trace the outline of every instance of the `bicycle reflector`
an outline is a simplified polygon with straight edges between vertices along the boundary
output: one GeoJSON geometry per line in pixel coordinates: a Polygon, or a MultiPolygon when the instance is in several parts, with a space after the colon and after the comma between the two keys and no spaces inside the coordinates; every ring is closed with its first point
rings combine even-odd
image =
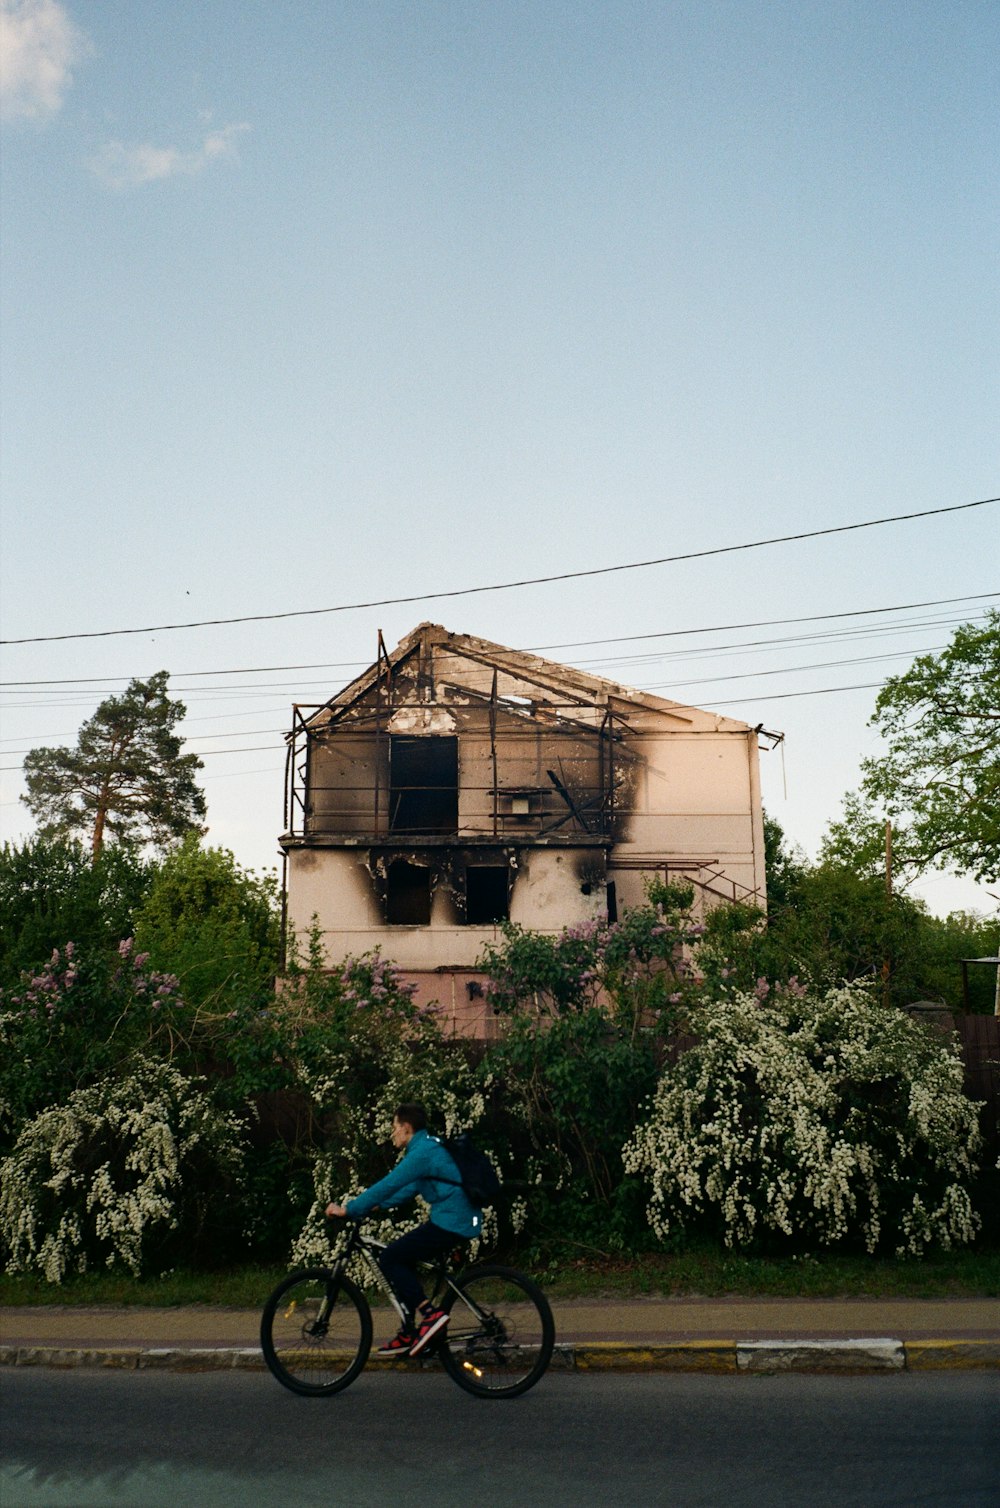
{"type": "Polygon", "coordinates": [[[467,1360],[462,1363],[465,1370],[470,1372],[478,1379],[482,1377],[482,1372],[467,1360]]]}

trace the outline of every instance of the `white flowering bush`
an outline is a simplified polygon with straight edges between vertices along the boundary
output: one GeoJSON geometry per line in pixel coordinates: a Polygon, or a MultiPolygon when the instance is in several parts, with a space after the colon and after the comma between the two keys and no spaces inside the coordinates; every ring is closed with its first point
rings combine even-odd
{"type": "Polygon", "coordinates": [[[24,1126],[10,1155],[0,1163],[0,1233],[7,1253],[7,1272],[40,1272],[52,1283],[95,1266],[124,1267],[136,1276],[180,1250],[190,1259],[201,1236],[234,1224],[243,1155],[242,1133],[237,1118],[217,1110],[201,1087],[167,1063],[140,1058],[128,1073],[71,1094],[65,1102],[42,1111],[24,1126]]]}
{"type": "Polygon", "coordinates": [[[114,955],[77,948],[72,941],[54,950],[45,966],[23,973],[18,984],[0,991],[0,1146],[7,1151],[21,1127],[44,1107],[64,1100],[68,1094],[120,1072],[133,1052],[152,1052],[169,1057],[186,1029],[187,1010],[176,977],[150,968],[150,954],[135,951],[132,939],[123,939],[114,955]]]}
{"type": "Polygon", "coordinates": [[[979,1140],[976,1105],[962,1093],[962,1061],[952,1047],[895,1008],[882,1006],[867,987],[855,983],[817,995],[802,990],[738,995],[700,1008],[691,1017],[698,1041],[661,1078],[646,1115],[622,1150],[625,1171],[642,1177],[648,1189],[647,1220],[661,1241],[672,1242],[694,1227],[722,1236],[727,1246],[793,1243],[800,1247],[850,1245],[917,1256],[934,1243],[946,1248],[972,1241],[980,1223],[969,1198],[979,1140]]]}

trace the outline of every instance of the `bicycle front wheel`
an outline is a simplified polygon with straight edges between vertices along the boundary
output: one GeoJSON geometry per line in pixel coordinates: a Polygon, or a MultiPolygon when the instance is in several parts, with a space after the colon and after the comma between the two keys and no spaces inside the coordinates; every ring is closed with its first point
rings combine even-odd
{"type": "Polygon", "coordinates": [[[448,1289],[441,1306],[451,1314],[438,1353],[451,1377],[467,1391],[478,1397],[509,1398],[522,1394],[538,1382],[550,1362],[555,1340],[555,1325],[549,1304],[540,1288],[526,1276],[502,1266],[486,1265],[469,1269],[448,1289]]]}
{"type": "Polygon", "coordinates": [[[335,1280],[327,1269],[313,1269],[293,1274],[282,1282],[268,1298],[262,1314],[260,1339],[265,1361],[274,1378],[293,1392],[308,1396],[326,1396],[338,1392],[354,1381],[365,1365],[372,1343],[372,1320],[368,1303],[359,1288],[345,1276],[335,1280]]]}

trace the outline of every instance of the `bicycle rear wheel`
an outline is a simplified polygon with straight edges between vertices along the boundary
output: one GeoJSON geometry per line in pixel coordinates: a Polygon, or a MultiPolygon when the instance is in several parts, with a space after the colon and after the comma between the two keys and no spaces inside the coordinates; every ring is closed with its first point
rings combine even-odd
{"type": "Polygon", "coordinates": [[[555,1325],[547,1299],[534,1281],[511,1269],[493,1264],[469,1269],[456,1283],[457,1292],[448,1289],[441,1305],[451,1316],[437,1351],[447,1371],[462,1388],[478,1397],[509,1398],[522,1394],[538,1382],[550,1362],[555,1340],[555,1325]]]}
{"type": "Polygon", "coordinates": [[[372,1340],[372,1320],[368,1303],[356,1285],[344,1276],[334,1281],[329,1270],[319,1268],[292,1274],[277,1287],[265,1303],[261,1321],[260,1343],[270,1373],[285,1387],[304,1396],[328,1396],[347,1387],[356,1379],[366,1363],[372,1340]]]}

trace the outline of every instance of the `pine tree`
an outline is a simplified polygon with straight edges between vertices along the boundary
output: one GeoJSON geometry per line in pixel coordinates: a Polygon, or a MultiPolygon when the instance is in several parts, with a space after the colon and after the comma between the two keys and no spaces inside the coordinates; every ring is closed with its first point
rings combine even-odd
{"type": "Polygon", "coordinates": [[[82,726],[75,748],[36,748],[23,761],[28,792],[22,798],[38,822],[43,836],[62,837],[86,834],[96,860],[109,836],[123,843],[148,843],[161,848],[199,827],[206,810],[205,797],[193,778],[204,762],[194,753],[181,754],[182,738],[173,730],[186,713],[184,704],[167,696],[168,671],[160,671],[145,681],[134,678],[123,695],[107,698],[82,726]]]}

